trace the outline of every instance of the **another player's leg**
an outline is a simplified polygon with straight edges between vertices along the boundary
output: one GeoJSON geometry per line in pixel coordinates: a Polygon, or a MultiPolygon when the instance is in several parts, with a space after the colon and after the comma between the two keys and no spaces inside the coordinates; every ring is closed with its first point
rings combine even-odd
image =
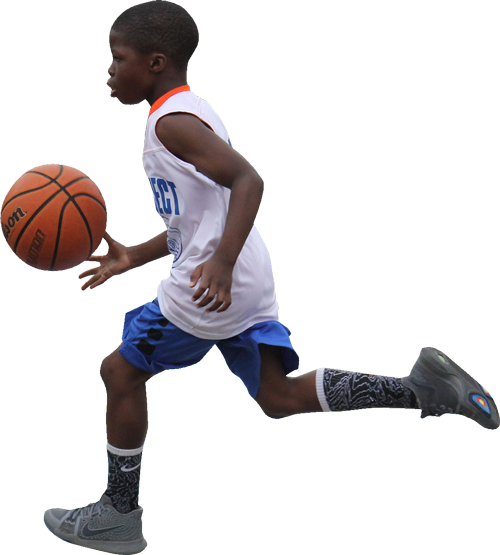
{"type": "Polygon", "coordinates": [[[147,545],[142,534],[142,509],[138,504],[139,482],[142,451],[147,431],[146,381],[153,375],[133,366],[116,350],[103,361],[101,372],[107,391],[107,408],[108,460],[109,464],[108,487],[99,501],[86,507],[70,511],[63,509],[51,509],[45,513],[45,523],[50,530],[60,538],[71,543],[111,553],[130,554],[141,552],[147,545]]]}

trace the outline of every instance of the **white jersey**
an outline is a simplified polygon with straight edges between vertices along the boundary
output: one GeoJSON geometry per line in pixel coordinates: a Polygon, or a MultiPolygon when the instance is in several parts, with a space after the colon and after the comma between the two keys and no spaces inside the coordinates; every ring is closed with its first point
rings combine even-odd
{"type": "Polygon", "coordinates": [[[225,226],[231,191],[198,172],[194,166],[181,160],[168,151],[157,137],[156,126],[159,119],[170,113],[190,113],[197,117],[225,141],[230,144],[228,133],[221,120],[209,104],[191,92],[187,85],[171,91],[156,101],[151,108],[146,130],[143,164],[153,191],[156,209],[167,226],[168,247],[174,258],[169,278],[162,281],[158,289],[158,300],[161,311],[167,319],[182,330],[199,338],[217,340],[235,336],[257,323],[272,320],[278,320],[278,309],[270,258],[266,247],[254,225],[245,243],[234,267],[231,294],[233,303],[225,312],[206,312],[205,308],[197,308],[192,296],[197,287],[190,288],[190,276],[198,265],[210,259],[220,242],[225,226]]]}

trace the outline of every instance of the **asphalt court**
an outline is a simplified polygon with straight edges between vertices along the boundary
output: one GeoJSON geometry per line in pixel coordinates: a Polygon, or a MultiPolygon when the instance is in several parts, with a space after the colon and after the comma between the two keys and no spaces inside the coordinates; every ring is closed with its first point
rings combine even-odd
{"type": "MultiPolygon", "coordinates": [[[[500,474],[498,436],[458,418],[434,429],[409,411],[370,411],[332,415],[307,415],[276,422],[261,415],[214,352],[197,368],[166,374],[150,388],[150,427],[141,493],[150,552],[180,555],[317,553],[413,555],[423,550],[432,555],[474,553],[474,475],[500,474]]],[[[499,266],[498,228],[455,207],[420,195],[401,179],[404,165],[420,159],[426,140],[377,140],[380,170],[367,169],[368,155],[361,147],[350,155],[353,166],[336,179],[333,166],[325,178],[317,175],[321,138],[253,135],[267,187],[257,225],[272,254],[282,321],[290,327],[305,371],[323,366],[400,375],[423,344],[434,344],[453,356],[500,398],[500,375],[491,363],[491,349],[500,336],[500,318],[482,305],[478,286],[482,260],[499,266]]],[[[2,293],[0,367],[0,545],[8,551],[71,554],[86,551],[57,542],[41,523],[42,511],[51,506],[74,506],[73,497],[88,489],[98,490],[106,471],[103,426],[105,395],[98,378],[99,360],[119,342],[124,311],[152,298],[169,264],[162,260],[118,278],[92,292],[79,292],[78,269],[53,274],[37,272],[18,261],[3,242],[0,251],[2,293]]],[[[119,130],[107,140],[82,139],[78,128],[63,128],[53,141],[37,137],[32,126],[18,124],[0,144],[0,193],[2,197],[16,176],[37,165],[56,161],[76,166],[96,180],[108,202],[110,234],[131,245],[161,232],[141,163],[142,130],[119,130]]],[[[488,194],[498,194],[497,144],[480,147],[463,143],[448,148],[449,154],[490,160],[444,160],[464,182],[488,194]]],[[[234,137],[233,146],[247,157],[244,142],[234,137]]]]}

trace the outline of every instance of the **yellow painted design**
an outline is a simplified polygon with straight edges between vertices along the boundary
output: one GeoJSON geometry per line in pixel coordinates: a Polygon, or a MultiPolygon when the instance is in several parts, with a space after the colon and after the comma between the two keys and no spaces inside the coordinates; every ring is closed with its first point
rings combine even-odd
{"type": "MultiPolygon", "coordinates": [[[[474,555],[474,549],[443,549],[387,548],[334,547],[324,548],[275,548],[251,547],[148,547],[143,553],[147,555],[276,555],[424,555],[474,555]]],[[[84,548],[53,540],[47,540],[33,536],[0,531],[0,548],[36,555],[95,555],[103,552],[84,548]]]]}

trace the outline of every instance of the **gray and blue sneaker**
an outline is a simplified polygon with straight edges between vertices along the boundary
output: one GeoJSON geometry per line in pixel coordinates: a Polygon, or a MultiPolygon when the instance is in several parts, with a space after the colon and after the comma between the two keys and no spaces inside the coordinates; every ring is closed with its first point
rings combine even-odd
{"type": "Polygon", "coordinates": [[[419,406],[422,410],[421,417],[432,416],[440,416],[445,413],[460,414],[474,420],[485,428],[492,429],[498,428],[500,424],[499,414],[495,403],[489,392],[441,351],[433,348],[423,348],[409,376],[402,379],[402,383],[415,393],[419,406]]]}
{"type": "Polygon", "coordinates": [[[60,509],[51,509],[45,512],[44,519],[46,525],[51,532],[61,539],[73,544],[110,553],[125,555],[138,553],[144,550],[147,544],[142,534],[142,507],[127,514],[119,513],[113,506],[109,498],[104,494],[98,502],[85,507],[72,510],[60,509]]]}

